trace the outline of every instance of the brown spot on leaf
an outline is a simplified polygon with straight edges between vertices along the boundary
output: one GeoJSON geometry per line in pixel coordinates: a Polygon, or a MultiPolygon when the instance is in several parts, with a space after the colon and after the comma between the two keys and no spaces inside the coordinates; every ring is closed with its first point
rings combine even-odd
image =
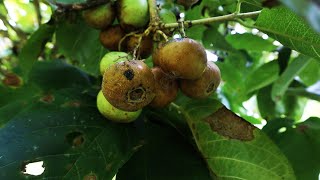
{"type": "Polygon", "coordinates": [[[84,142],[85,138],[84,140],[84,136],[82,132],[76,131],[72,131],[74,132],[71,132],[66,135],[66,139],[69,144],[73,147],[77,147],[81,146],[84,142]]]}
{"type": "Polygon", "coordinates": [[[113,162],[110,163],[109,162],[106,166],[106,169],[107,171],[111,171],[113,166],[113,162]]]}
{"type": "Polygon", "coordinates": [[[53,95],[51,94],[47,94],[43,96],[40,98],[41,103],[42,102],[47,103],[52,103],[55,99],[53,95]]]}
{"type": "Polygon", "coordinates": [[[81,106],[81,102],[77,100],[73,100],[75,101],[70,101],[66,102],[61,106],[63,107],[76,107],[77,108],[81,106]]]}
{"type": "Polygon", "coordinates": [[[88,174],[89,175],[84,176],[83,180],[96,180],[99,178],[95,175],[97,174],[92,173],[88,174]]]}
{"type": "Polygon", "coordinates": [[[205,119],[205,122],[209,123],[212,130],[223,136],[225,136],[232,139],[236,139],[244,141],[248,141],[253,139],[254,138],[253,131],[255,128],[254,126],[242,118],[238,116],[231,111],[226,108],[227,107],[223,107],[219,109],[214,113],[205,119]]]}
{"type": "Polygon", "coordinates": [[[8,75],[7,73],[2,81],[3,84],[11,87],[18,87],[22,85],[22,81],[21,81],[20,77],[13,73],[8,73],[8,75]]]}

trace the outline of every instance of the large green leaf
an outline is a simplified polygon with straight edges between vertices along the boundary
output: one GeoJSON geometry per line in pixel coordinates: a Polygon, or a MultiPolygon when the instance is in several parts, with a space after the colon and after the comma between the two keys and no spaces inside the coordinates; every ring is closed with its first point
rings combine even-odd
{"type": "Polygon", "coordinates": [[[279,8],[264,9],[259,16],[256,25],[257,28],[266,33],[283,44],[284,45],[289,47],[304,54],[320,60],[320,35],[313,30],[309,25],[305,23],[305,21],[295,14],[286,8],[282,7],[277,7],[279,8]]]}
{"type": "Polygon", "coordinates": [[[195,179],[207,180],[211,179],[209,170],[200,155],[193,146],[192,146],[180,135],[172,128],[147,122],[144,131],[144,145],[119,171],[117,175],[117,180],[161,180],[165,179],[186,180],[197,180],[195,179]]]}
{"type": "Polygon", "coordinates": [[[44,24],[40,26],[40,27],[37,31],[33,33],[19,54],[19,64],[23,73],[24,78],[27,79],[28,75],[32,68],[35,62],[37,61],[40,54],[43,50],[44,47],[47,42],[51,39],[55,29],[55,26],[50,24],[44,24]]]}
{"type": "Polygon", "coordinates": [[[279,100],[284,96],[285,92],[289,86],[290,84],[299,73],[312,61],[313,61],[313,59],[309,57],[301,55],[297,58],[293,60],[281,75],[276,81],[273,85],[272,90],[272,98],[274,101],[278,101],[279,100]]]}
{"type": "Polygon", "coordinates": [[[92,28],[85,24],[81,17],[76,17],[79,18],[75,22],[71,22],[65,21],[60,23],[57,27],[56,35],[57,43],[59,50],[75,64],[88,73],[95,76],[99,75],[99,65],[101,58],[106,54],[106,49],[100,44],[99,37],[99,31],[92,28]]]}
{"type": "Polygon", "coordinates": [[[184,106],[177,107],[183,114],[185,116],[193,135],[198,148],[207,163],[210,170],[216,175],[218,179],[264,179],[268,180],[273,179],[295,179],[293,171],[288,161],[274,143],[261,131],[223,106],[219,102],[212,100],[193,100],[184,106]]]}
{"type": "Polygon", "coordinates": [[[320,80],[320,61],[313,60],[299,73],[299,77],[305,85],[309,86],[315,83],[320,80]]]}
{"type": "Polygon", "coordinates": [[[263,129],[270,137],[279,147],[282,151],[288,158],[292,165],[298,180],[314,180],[318,179],[320,168],[320,139],[319,141],[320,133],[320,119],[315,117],[309,119],[303,123],[295,124],[291,121],[286,119],[276,119],[269,122],[263,129]]]}

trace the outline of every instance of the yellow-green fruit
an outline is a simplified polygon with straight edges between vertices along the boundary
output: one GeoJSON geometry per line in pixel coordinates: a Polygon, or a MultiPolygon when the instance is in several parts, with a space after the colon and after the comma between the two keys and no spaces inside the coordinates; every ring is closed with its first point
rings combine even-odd
{"type": "Polygon", "coordinates": [[[201,76],[205,69],[207,65],[207,59],[206,52],[204,48],[201,44],[196,41],[189,38],[181,38],[177,39],[174,39],[158,46],[153,52],[152,58],[155,65],[160,67],[163,71],[176,78],[186,79],[190,79],[192,80],[197,79],[201,76]]]}
{"type": "Polygon", "coordinates": [[[86,23],[90,26],[97,29],[104,29],[111,25],[113,22],[115,18],[115,10],[111,3],[109,3],[107,4],[101,5],[84,11],[82,15],[86,23]]]}
{"type": "Polygon", "coordinates": [[[103,58],[101,59],[100,64],[100,71],[101,75],[103,75],[105,70],[111,66],[112,65],[118,62],[125,61],[126,61],[132,58],[131,55],[127,54],[128,53],[122,52],[113,51],[105,54],[103,58]]]}
{"type": "Polygon", "coordinates": [[[112,65],[106,69],[103,76],[102,87],[102,91],[107,100],[114,106],[119,109],[132,112],[141,109],[147,105],[152,101],[155,96],[154,90],[155,88],[155,82],[153,74],[151,70],[143,61],[137,60],[126,61],[117,63],[112,65]]]}
{"type": "Polygon", "coordinates": [[[161,9],[159,13],[160,19],[161,19],[163,23],[173,23],[177,22],[175,14],[171,11],[166,9],[161,9]]]}
{"type": "Polygon", "coordinates": [[[128,123],[133,121],[137,119],[141,113],[142,110],[141,109],[137,111],[133,112],[127,112],[116,108],[109,103],[104,96],[101,90],[98,94],[97,99],[97,106],[99,111],[103,116],[112,121],[117,122],[124,123],[128,123]]]}
{"type": "Polygon", "coordinates": [[[218,67],[212,62],[208,62],[207,68],[200,78],[195,80],[187,80],[181,79],[180,82],[180,88],[183,93],[189,97],[194,98],[205,98],[207,97],[216,90],[220,83],[221,79],[220,71],[218,67]]]}
{"type": "Polygon", "coordinates": [[[125,30],[130,31],[140,28],[141,28],[147,25],[149,21],[149,13],[148,4],[147,0],[117,0],[118,4],[117,8],[118,12],[118,19],[120,22],[121,27],[125,30]]]}

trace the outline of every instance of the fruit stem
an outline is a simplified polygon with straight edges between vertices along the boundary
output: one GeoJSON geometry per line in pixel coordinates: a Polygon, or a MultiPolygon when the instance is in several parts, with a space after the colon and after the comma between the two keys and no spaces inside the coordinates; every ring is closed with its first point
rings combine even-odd
{"type": "Polygon", "coordinates": [[[167,36],[163,31],[159,30],[157,30],[156,33],[160,34],[165,40],[167,42],[169,40],[167,36]]]}
{"type": "Polygon", "coordinates": [[[157,4],[156,0],[148,0],[149,11],[150,17],[150,21],[149,26],[153,26],[157,24],[160,20],[157,8],[157,4]]]}
{"type": "MultiPolygon", "coordinates": [[[[262,11],[253,11],[255,12],[241,13],[235,13],[221,16],[206,18],[201,19],[184,21],[184,26],[186,27],[190,27],[194,25],[205,24],[214,23],[212,22],[217,22],[230,21],[235,20],[239,18],[249,18],[258,16],[261,12],[262,11]]],[[[179,23],[166,23],[168,24],[163,24],[161,28],[165,29],[168,28],[175,28],[179,27],[179,23]]]]}

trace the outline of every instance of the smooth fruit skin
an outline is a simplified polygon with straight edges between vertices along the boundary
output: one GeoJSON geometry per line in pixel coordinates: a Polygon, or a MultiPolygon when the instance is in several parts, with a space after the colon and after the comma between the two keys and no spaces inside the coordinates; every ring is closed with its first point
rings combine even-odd
{"type": "Polygon", "coordinates": [[[221,80],[221,76],[219,68],[212,62],[208,62],[207,68],[200,78],[195,80],[189,80],[181,79],[180,82],[180,88],[183,93],[187,96],[193,98],[205,98],[207,97],[215,91],[219,85],[221,80]]]}
{"type": "Polygon", "coordinates": [[[103,58],[101,59],[100,64],[100,71],[101,75],[103,75],[105,70],[111,66],[112,65],[118,62],[125,61],[126,61],[132,58],[131,55],[128,54],[124,52],[112,51],[114,52],[109,52],[105,54],[103,58]]]}
{"type": "Polygon", "coordinates": [[[102,84],[102,91],[107,100],[114,106],[119,109],[132,112],[141,109],[146,106],[152,101],[155,96],[154,89],[155,91],[155,81],[152,73],[150,68],[143,62],[139,60],[132,60],[130,61],[120,62],[112,65],[104,72],[102,84]]]}
{"type": "Polygon", "coordinates": [[[118,4],[117,8],[118,14],[118,18],[120,22],[121,27],[125,30],[131,31],[136,29],[141,28],[147,25],[149,21],[149,13],[148,4],[147,0],[117,0],[118,4]]]}
{"type": "Polygon", "coordinates": [[[106,3],[108,4],[101,5],[84,11],[82,15],[86,23],[90,26],[97,29],[104,29],[111,25],[113,22],[115,18],[116,12],[115,14],[115,9],[112,5],[111,3],[106,3]]]}
{"type": "Polygon", "coordinates": [[[116,51],[119,50],[118,47],[119,43],[124,36],[125,36],[125,31],[119,26],[121,25],[114,25],[116,26],[111,26],[111,27],[101,31],[99,37],[99,39],[102,45],[106,48],[112,51],[116,51]]]}
{"type": "Polygon", "coordinates": [[[156,95],[152,102],[148,105],[155,108],[163,108],[170,104],[173,100],[174,101],[177,96],[177,95],[179,88],[177,81],[166,74],[158,67],[155,67],[151,69],[155,79],[155,93],[156,95]]]}
{"type": "Polygon", "coordinates": [[[177,22],[175,14],[171,11],[166,9],[161,9],[159,13],[160,18],[163,23],[175,23],[177,22]]]}
{"type": "MultiPolygon", "coordinates": [[[[141,41],[138,51],[138,55],[142,58],[146,58],[150,56],[153,50],[153,42],[152,38],[148,36],[144,36],[141,41]]],[[[139,41],[139,37],[135,36],[130,36],[127,42],[127,51],[129,52],[133,52],[136,47],[137,46],[139,41]]]]}
{"type": "Polygon", "coordinates": [[[177,39],[174,39],[158,46],[154,51],[152,56],[154,64],[159,67],[165,72],[176,78],[189,79],[193,80],[200,77],[204,71],[207,65],[207,59],[206,52],[204,48],[201,44],[196,41],[189,38],[181,38],[177,39]]]}
{"type": "Polygon", "coordinates": [[[128,112],[120,110],[113,106],[107,101],[102,92],[103,91],[100,91],[97,96],[97,106],[99,111],[103,116],[112,121],[122,123],[128,123],[133,121],[137,119],[141,113],[142,111],[141,109],[137,111],[133,112],[128,112]]]}

